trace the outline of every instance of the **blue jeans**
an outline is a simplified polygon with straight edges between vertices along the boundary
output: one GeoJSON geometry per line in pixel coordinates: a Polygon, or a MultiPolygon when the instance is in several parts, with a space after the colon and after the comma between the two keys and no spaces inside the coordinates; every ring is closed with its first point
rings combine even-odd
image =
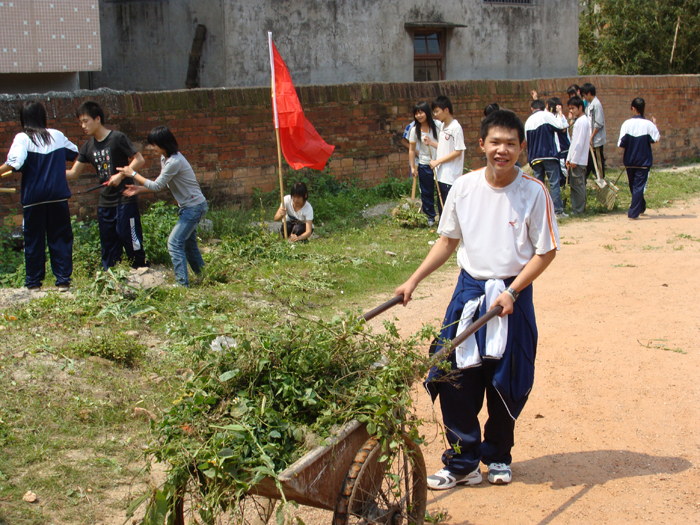
{"type": "Polygon", "coordinates": [[[563,211],[563,205],[561,195],[561,189],[560,182],[561,172],[559,162],[558,160],[550,159],[545,159],[532,166],[535,177],[543,183],[545,183],[545,173],[549,180],[550,194],[553,202],[555,214],[561,214],[563,211]]]}
{"type": "Polygon", "coordinates": [[[167,245],[172,261],[177,284],[184,286],[189,286],[187,264],[189,263],[194,273],[199,274],[205,265],[197,244],[197,228],[200,221],[205,215],[208,209],[207,201],[200,204],[192,207],[181,207],[178,212],[179,218],[168,239],[167,245]]]}

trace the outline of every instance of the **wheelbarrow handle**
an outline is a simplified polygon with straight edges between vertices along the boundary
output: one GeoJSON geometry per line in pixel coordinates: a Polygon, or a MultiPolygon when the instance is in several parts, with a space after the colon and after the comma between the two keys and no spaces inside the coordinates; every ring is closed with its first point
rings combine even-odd
{"type": "Polygon", "coordinates": [[[433,358],[439,362],[450,354],[462,343],[470,336],[476,332],[490,320],[498,315],[502,312],[503,308],[500,304],[490,310],[453,339],[449,348],[444,347],[439,351],[434,354],[433,358]]]}
{"type": "Polygon", "coordinates": [[[405,296],[401,294],[397,296],[370,311],[366,313],[361,316],[367,321],[368,321],[389,309],[398,304],[402,304],[405,296]]]}

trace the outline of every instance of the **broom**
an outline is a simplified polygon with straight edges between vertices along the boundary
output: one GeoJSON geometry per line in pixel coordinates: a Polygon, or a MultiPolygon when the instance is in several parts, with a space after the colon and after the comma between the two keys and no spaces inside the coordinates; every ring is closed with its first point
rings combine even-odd
{"type": "Polygon", "coordinates": [[[596,174],[597,177],[595,181],[597,187],[596,192],[596,198],[600,204],[604,206],[608,210],[612,210],[614,206],[617,196],[617,192],[612,187],[605,179],[601,178],[597,160],[596,159],[596,153],[591,145],[590,150],[593,161],[596,174]]]}

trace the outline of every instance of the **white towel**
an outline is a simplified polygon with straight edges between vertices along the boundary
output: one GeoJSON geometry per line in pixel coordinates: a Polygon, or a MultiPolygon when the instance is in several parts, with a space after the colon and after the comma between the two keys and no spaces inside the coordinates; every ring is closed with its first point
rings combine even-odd
{"type": "MultiPolygon", "coordinates": [[[[499,279],[489,279],[485,285],[485,295],[472,299],[465,304],[457,330],[458,335],[468,328],[473,322],[473,317],[476,310],[481,308],[484,301],[489,305],[506,289],[504,281],[499,279]]],[[[486,323],[486,344],[485,355],[490,358],[499,359],[503,357],[508,336],[508,327],[507,317],[495,317],[486,323]]],[[[456,350],[456,366],[461,369],[479,366],[482,360],[476,342],[476,334],[472,334],[456,350]]]]}

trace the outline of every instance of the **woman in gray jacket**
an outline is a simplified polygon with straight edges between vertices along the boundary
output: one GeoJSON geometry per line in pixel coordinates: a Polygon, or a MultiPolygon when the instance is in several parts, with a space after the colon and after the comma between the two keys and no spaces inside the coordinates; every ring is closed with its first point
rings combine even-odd
{"type": "Polygon", "coordinates": [[[128,186],[123,193],[126,197],[147,191],[156,192],[168,186],[179,205],[179,218],[169,237],[167,246],[172,260],[177,283],[185,287],[189,286],[187,264],[188,262],[195,274],[199,274],[205,266],[197,244],[197,226],[208,210],[207,203],[192,168],[189,163],[179,151],[177,141],[168,127],[160,126],[150,131],[147,138],[148,148],[161,156],[161,172],[155,181],[149,180],[135,172],[131,167],[117,168],[119,172],[110,179],[110,185],[118,185],[122,177],[131,177],[142,186],[128,186]]]}

